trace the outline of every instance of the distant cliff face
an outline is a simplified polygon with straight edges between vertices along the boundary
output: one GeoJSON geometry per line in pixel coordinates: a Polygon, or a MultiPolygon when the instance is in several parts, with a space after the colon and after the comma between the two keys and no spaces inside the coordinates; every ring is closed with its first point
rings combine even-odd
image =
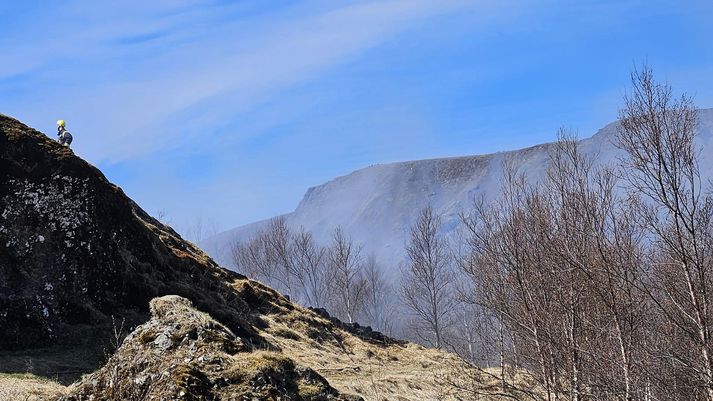
{"type": "MultiPolygon", "coordinates": [[[[295,211],[284,216],[293,229],[302,227],[313,232],[317,240],[327,241],[335,227],[340,224],[354,240],[363,244],[365,253],[372,253],[395,274],[404,256],[403,250],[410,226],[414,223],[417,211],[430,204],[444,219],[446,231],[451,232],[459,227],[458,213],[470,210],[474,198],[495,199],[501,190],[503,162],[509,158],[519,170],[535,181],[544,176],[547,164],[549,143],[525,149],[480,156],[471,156],[406,162],[372,166],[332,180],[322,185],[309,189],[295,211]]],[[[266,222],[258,222],[222,233],[203,242],[203,248],[224,265],[232,266],[229,255],[230,242],[248,240],[256,231],[264,227],[266,222]]],[[[582,149],[601,163],[615,162],[620,153],[614,144],[617,124],[613,123],[603,128],[592,137],[581,141],[582,149]]],[[[699,144],[708,151],[701,156],[705,165],[713,167],[710,151],[713,147],[713,109],[700,111],[701,119],[699,144]]],[[[713,177],[712,169],[703,169],[703,173],[713,177]]]]}

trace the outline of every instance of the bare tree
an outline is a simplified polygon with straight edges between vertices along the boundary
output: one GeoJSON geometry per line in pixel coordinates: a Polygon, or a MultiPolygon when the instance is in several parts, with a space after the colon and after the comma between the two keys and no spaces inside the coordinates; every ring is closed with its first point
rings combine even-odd
{"type": "Polygon", "coordinates": [[[264,232],[259,232],[253,238],[246,242],[235,241],[231,245],[231,254],[232,260],[237,270],[245,275],[254,279],[263,281],[268,284],[272,284],[271,279],[273,275],[272,268],[267,256],[264,238],[264,232]]]}
{"type": "Polygon", "coordinates": [[[568,295],[570,302],[563,314],[570,324],[566,339],[569,346],[571,385],[574,399],[581,399],[585,390],[582,386],[586,379],[587,388],[618,396],[630,400],[642,394],[635,395],[635,383],[642,379],[642,370],[635,370],[634,356],[643,357],[641,341],[644,337],[644,319],[648,304],[638,286],[644,272],[643,257],[643,232],[633,216],[633,202],[616,191],[618,179],[613,169],[606,166],[594,167],[593,157],[582,154],[579,144],[571,134],[561,130],[559,140],[553,147],[550,157],[551,167],[544,185],[547,194],[554,194],[547,203],[555,207],[552,214],[555,223],[553,255],[568,271],[562,284],[569,287],[568,295]],[[611,359],[592,358],[593,350],[606,350],[611,359]],[[574,294],[578,295],[579,305],[572,304],[574,294]]]}
{"type": "Polygon", "coordinates": [[[247,243],[234,243],[231,248],[232,259],[238,270],[255,279],[260,280],[286,294],[292,295],[295,278],[295,262],[292,236],[282,216],[271,220],[265,230],[260,231],[247,243]]]}
{"type": "MultiPolygon", "coordinates": [[[[576,141],[563,132],[560,141],[553,145],[547,175],[538,187],[531,186],[509,163],[505,165],[506,177],[502,199],[491,207],[481,202],[476,204],[474,216],[463,216],[464,226],[471,232],[467,241],[472,253],[459,265],[473,280],[474,295],[465,299],[491,310],[498,327],[498,346],[501,368],[500,376],[502,391],[515,386],[506,382],[506,363],[531,369],[544,391],[546,400],[564,397],[573,400],[582,400],[587,392],[598,386],[600,391],[616,392],[602,376],[612,371],[611,363],[593,357],[595,350],[616,350],[607,331],[601,329],[611,325],[612,317],[600,306],[606,292],[600,290],[606,282],[592,286],[603,260],[596,255],[609,256],[611,250],[600,248],[609,245],[609,236],[613,228],[605,218],[612,203],[604,198],[612,193],[611,180],[602,179],[592,168],[591,160],[580,153],[576,141]],[[508,358],[505,351],[513,354],[508,358]]],[[[616,298],[610,305],[617,314],[626,301],[616,298]]]]}
{"type": "Polygon", "coordinates": [[[201,243],[204,240],[218,233],[219,229],[218,225],[215,221],[207,220],[202,216],[198,216],[186,225],[185,234],[187,239],[197,244],[201,243]]]}
{"type": "MultiPolygon", "coordinates": [[[[338,228],[334,231],[332,244],[326,248],[316,244],[311,233],[302,229],[296,233],[291,232],[283,218],[272,219],[267,228],[245,243],[235,242],[231,247],[232,258],[238,270],[255,279],[260,280],[282,292],[295,298],[296,302],[315,307],[326,307],[338,317],[351,323],[363,313],[368,292],[367,281],[363,274],[360,248],[338,228]]],[[[376,290],[383,291],[384,282],[379,281],[374,283],[376,290]]],[[[378,281],[383,277],[372,276],[378,281]]],[[[375,297],[383,297],[380,293],[375,297]]]]}
{"type": "Polygon", "coordinates": [[[441,220],[430,206],[420,212],[417,220],[410,233],[410,239],[406,247],[406,252],[408,261],[402,273],[402,295],[405,305],[413,314],[416,322],[419,326],[415,334],[420,338],[437,348],[442,348],[444,344],[444,333],[451,323],[451,318],[456,304],[456,300],[453,286],[455,277],[452,267],[452,262],[447,243],[440,233],[441,227],[441,220]]]}
{"type": "Polygon", "coordinates": [[[659,344],[662,348],[657,349],[659,359],[674,364],[672,368],[687,372],[690,399],[695,398],[697,389],[702,389],[706,400],[713,400],[713,360],[711,338],[712,321],[710,300],[712,295],[713,241],[711,226],[713,219],[713,196],[704,188],[697,159],[699,151],[694,141],[698,121],[696,108],[690,98],[685,95],[675,99],[669,85],[656,82],[651,69],[645,68],[632,74],[633,91],[625,97],[625,104],[620,113],[621,124],[617,144],[628,154],[623,163],[631,173],[626,175],[631,192],[644,197],[638,206],[638,216],[648,229],[655,247],[651,255],[652,268],[645,288],[661,314],[665,316],[678,340],[676,344],[659,344]]]}
{"type": "Polygon", "coordinates": [[[297,295],[294,288],[294,284],[296,273],[292,235],[284,218],[280,216],[270,220],[264,236],[264,245],[266,249],[265,253],[273,270],[272,281],[276,283],[279,289],[290,296],[297,295]]]}
{"type": "MultiPolygon", "coordinates": [[[[524,394],[546,400],[713,400],[710,295],[713,260],[713,197],[700,178],[694,139],[697,117],[695,108],[689,98],[673,99],[669,86],[656,83],[650,70],[633,73],[634,89],[622,111],[618,143],[625,152],[618,169],[595,163],[596,155],[584,154],[574,136],[562,130],[558,142],[550,146],[549,165],[545,178],[537,185],[530,184],[508,161],[505,166],[505,179],[501,198],[493,204],[477,201],[472,214],[462,216],[467,251],[459,255],[459,267],[471,278],[472,289],[463,292],[465,302],[484,307],[499,324],[500,384],[499,394],[514,397],[524,394]],[[506,363],[524,369],[542,391],[527,392],[506,374],[506,363]],[[621,192],[622,176],[629,192],[621,192]]],[[[494,388],[480,385],[474,388],[480,394],[493,394],[494,388]]],[[[476,370],[482,376],[490,373],[476,370]]]]}
{"type": "Polygon", "coordinates": [[[393,288],[391,284],[385,276],[381,266],[377,261],[375,256],[372,253],[367,259],[363,269],[366,286],[365,307],[365,314],[369,324],[377,330],[387,335],[393,335],[394,329],[396,310],[397,306],[393,288]]]}
{"type": "Polygon", "coordinates": [[[311,233],[302,229],[292,238],[293,244],[294,270],[296,278],[300,285],[303,295],[302,299],[305,304],[314,307],[322,308],[326,306],[329,296],[332,273],[328,268],[326,250],[316,244],[311,233]]]}
{"type": "Polygon", "coordinates": [[[330,297],[330,309],[335,312],[337,316],[352,324],[363,311],[366,292],[366,282],[362,273],[361,248],[354,244],[352,240],[346,236],[341,228],[337,227],[334,231],[332,244],[328,250],[328,264],[332,283],[330,297]]]}
{"type": "MultiPolygon", "coordinates": [[[[480,297],[476,297],[476,290],[471,275],[466,272],[478,272],[479,267],[476,255],[469,246],[467,226],[463,225],[453,232],[451,244],[457,268],[455,290],[458,302],[454,315],[454,325],[448,333],[447,343],[450,349],[466,360],[478,366],[490,367],[499,365],[504,368],[503,351],[505,331],[499,330],[496,316],[489,310],[480,304],[480,297]],[[497,360],[500,355],[501,361],[497,360]]],[[[460,217],[462,222],[465,216],[461,213],[460,217]]]]}
{"type": "Polygon", "coordinates": [[[509,362],[505,354],[505,329],[509,329],[512,346],[517,347],[517,364],[532,371],[533,377],[543,390],[545,400],[561,395],[562,370],[565,365],[560,348],[566,326],[558,313],[565,311],[567,286],[562,287],[561,267],[545,255],[552,255],[551,230],[552,216],[547,208],[549,204],[538,189],[527,184],[526,179],[513,167],[511,159],[504,166],[505,175],[501,199],[489,206],[481,200],[475,203],[472,216],[463,215],[463,221],[469,232],[468,242],[473,254],[471,263],[463,264],[469,268],[465,272],[472,278],[475,291],[473,300],[491,311],[498,320],[501,367],[501,387],[506,389],[505,364],[509,362]]]}
{"type": "Polygon", "coordinates": [[[156,211],[156,219],[162,223],[168,225],[170,225],[171,220],[168,217],[168,213],[165,208],[162,208],[156,211]]]}

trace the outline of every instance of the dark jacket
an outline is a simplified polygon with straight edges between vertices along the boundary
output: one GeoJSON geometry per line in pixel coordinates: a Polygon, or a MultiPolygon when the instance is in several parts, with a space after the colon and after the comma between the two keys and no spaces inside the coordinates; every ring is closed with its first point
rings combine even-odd
{"type": "Polygon", "coordinates": [[[73,139],[71,135],[65,128],[65,127],[60,126],[59,128],[58,126],[58,131],[57,136],[58,134],[58,140],[61,144],[65,144],[67,145],[71,144],[72,140],[73,139]]]}

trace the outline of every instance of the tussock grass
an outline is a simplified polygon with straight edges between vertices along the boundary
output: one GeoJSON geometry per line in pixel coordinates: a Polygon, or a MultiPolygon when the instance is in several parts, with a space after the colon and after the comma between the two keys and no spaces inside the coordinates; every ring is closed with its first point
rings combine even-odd
{"type": "Polygon", "coordinates": [[[414,344],[377,345],[359,338],[345,331],[335,327],[327,320],[304,308],[297,307],[287,314],[275,314],[266,316],[270,327],[263,333],[267,339],[281,349],[282,356],[289,358],[302,365],[310,367],[326,378],[331,385],[341,392],[359,395],[368,401],[395,400],[441,400],[456,399],[454,392],[449,389],[442,378],[448,377],[453,371],[465,368],[465,363],[457,356],[446,352],[430,349],[414,344]],[[296,339],[283,335],[286,329],[298,334],[300,338],[296,339]]]}
{"type": "Polygon", "coordinates": [[[51,380],[28,373],[20,373],[6,374],[0,373],[0,400],[5,401],[35,401],[48,400],[63,394],[66,388],[58,383],[51,380]]]}

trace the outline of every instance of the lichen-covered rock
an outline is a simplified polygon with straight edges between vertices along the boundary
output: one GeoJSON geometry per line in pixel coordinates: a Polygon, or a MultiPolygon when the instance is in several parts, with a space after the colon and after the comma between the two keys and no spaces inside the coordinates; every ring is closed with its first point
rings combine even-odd
{"type": "Polygon", "coordinates": [[[135,400],[142,399],[167,400],[312,400],[319,401],[355,400],[359,397],[341,395],[321,376],[311,369],[299,365],[278,353],[266,351],[251,351],[238,336],[206,314],[195,309],[189,300],[176,296],[165,296],[151,301],[152,318],[129,335],[118,350],[102,368],[71,387],[66,395],[59,399],[65,401],[135,400]]]}

